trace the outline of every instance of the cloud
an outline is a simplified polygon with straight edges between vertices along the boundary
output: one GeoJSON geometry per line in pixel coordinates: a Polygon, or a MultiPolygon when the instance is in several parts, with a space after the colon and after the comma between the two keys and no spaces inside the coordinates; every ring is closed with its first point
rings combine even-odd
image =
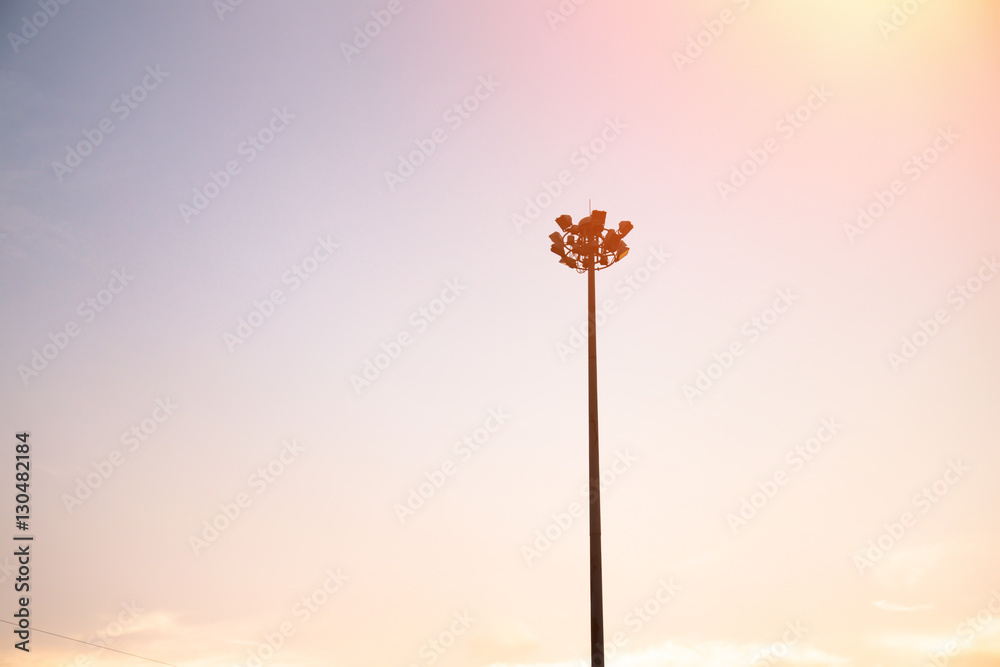
{"type": "MultiPolygon", "coordinates": [[[[608,652],[607,664],[611,667],[744,667],[755,663],[764,664],[760,659],[763,651],[774,645],[770,643],[739,643],[716,641],[686,643],[671,641],[664,644],[639,651],[621,653],[613,656],[608,652]]],[[[781,664],[793,664],[805,667],[826,667],[846,664],[849,659],[829,654],[821,650],[792,644],[781,658],[781,664]]],[[[589,659],[552,663],[494,663],[489,667],[587,667],[590,663],[589,659]]]]}

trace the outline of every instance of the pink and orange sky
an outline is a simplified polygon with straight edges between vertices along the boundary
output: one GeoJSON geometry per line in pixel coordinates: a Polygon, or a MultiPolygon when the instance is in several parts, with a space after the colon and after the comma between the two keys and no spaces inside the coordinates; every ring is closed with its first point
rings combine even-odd
{"type": "Polygon", "coordinates": [[[0,666],[171,665],[178,667],[583,667],[589,656],[586,385],[586,282],[548,251],[555,216],[606,209],[609,221],[632,220],[629,257],[598,276],[605,625],[614,667],[898,667],[1000,665],[999,328],[1000,324],[1000,6],[988,0],[768,0],[459,3],[428,0],[64,4],[23,0],[0,8],[0,137],[0,371],[0,481],[0,609],[14,618],[14,433],[32,433],[31,653],[16,650],[9,624],[0,628],[0,666]]]}

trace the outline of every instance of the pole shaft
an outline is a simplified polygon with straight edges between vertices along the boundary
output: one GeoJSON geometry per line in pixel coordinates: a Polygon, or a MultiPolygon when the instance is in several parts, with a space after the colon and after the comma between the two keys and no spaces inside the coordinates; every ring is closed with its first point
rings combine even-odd
{"type": "Polygon", "coordinates": [[[588,270],[588,349],[589,399],[589,471],[590,569],[591,625],[591,645],[592,667],[604,667],[604,646],[601,540],[600,480],[598,434],[597,369],[596,336],[595,279],[594,259],[591,259],[591,264],[588,270]]]}

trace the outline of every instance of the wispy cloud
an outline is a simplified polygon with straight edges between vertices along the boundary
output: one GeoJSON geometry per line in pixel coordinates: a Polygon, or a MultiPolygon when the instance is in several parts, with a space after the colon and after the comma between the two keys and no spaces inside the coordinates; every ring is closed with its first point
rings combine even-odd
{"type": "MultiPolygon", "coordinates": [[[[628,652],[608,657],[607,664],[613,667],[745,667],[754,663],[771,644],[761,643],[735,643],[718,640],[698,642],[671,641],[642,651],[628,652]]],[[[812,667],[843,665],[850,661],[846,658],[834,655],[816,648],[801,646],[790,646],[787,653],[781,659],[784,664],[791,664],[812,667]]],[[[587,667],[590,659],[552,663],[494,663],[489,667],[587,667]]]]}
{"type": "Polygon", "coordinates": [[[892,603],[884,600],[873,601],[873,605],[879,608],[887,611],[902,612],[910,612],[934,609],[936,605],[932,603],[927,603],[911,605],[905,605],[896,603],[892,603]]]}

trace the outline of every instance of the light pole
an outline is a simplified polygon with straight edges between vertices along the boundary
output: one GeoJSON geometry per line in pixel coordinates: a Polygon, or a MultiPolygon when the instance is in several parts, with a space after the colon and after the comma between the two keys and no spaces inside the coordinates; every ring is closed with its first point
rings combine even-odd
{"type": "Polygon", "coordinates": [[[588,275],[588,365],[589,387],[589,478],[591,640],[591,667],[604,667],[603,597],[602,584],[599,447],[598,442],[597,368],[596,360],[595,271],[609,267],[624,257],[629,251],[623,240],[633,226],[629,221],[621,221],[617,230],[605,229],[606,211],[593,211],[574,225],[570,216],[562,215],[555,220],[562,231],[551,233],[552,251],[561,257],[559,262],[588,275]]]}

